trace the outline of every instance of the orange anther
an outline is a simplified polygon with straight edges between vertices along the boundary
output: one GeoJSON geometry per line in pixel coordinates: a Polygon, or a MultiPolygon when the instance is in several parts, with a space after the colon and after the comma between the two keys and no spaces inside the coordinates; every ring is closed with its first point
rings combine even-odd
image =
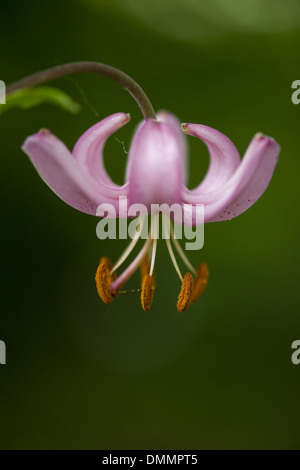
{"type": "Polygon", "coordinates": [[[105,257],[102,257],[99,265],[97,269],[95,277],[97,290],[100,297],[105,304],[109,304],[113,301],[113,297],[117,294],[111,291],[110,286],[114,279],[110,274],[111,268],[112,270],[112,265],[109,259],[105,257]]]}
{"type": "Polygon", "coordinates": [[[191,302],[193,303],[197,301],[198,299],[203,293],[207,285],[209,275],[209,271],[208,267],[206,263],[201,263],[197,270],[197,271],[196,277],[193,284],[193,289],[191,298],[191,302]]]}
{"type": "Polygon", "coordinates": [[[142,283],[141,300],[142,307],[144,311],[146,311],[150,310],[152,304],[154,291],[155,287],[154,284],[154,280],[153,276],[150,276],[150,274],[146,274],[143,279],[142,283]]]}
{"type": "Polygon", "coordinates": [[[177,306],[177,310],[182,313],[183,312],[187,309],[190,304],[192,292],[193,290],[193,280],[192,276],[189,272],[187,273],[186,273],[182,282],[181,290],[179,295],[178,298],[177,306]]]}

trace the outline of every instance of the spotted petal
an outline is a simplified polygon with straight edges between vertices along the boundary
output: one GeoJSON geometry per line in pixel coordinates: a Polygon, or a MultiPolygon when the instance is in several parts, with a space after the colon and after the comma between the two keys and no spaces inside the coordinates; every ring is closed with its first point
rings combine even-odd
{"type": "Polygon", "coordinates": [[[194,212],[190,204],[204,204],[205,222],[220,221],[230,219],[239,215],[253,205],[266,189],[271,179],[278,157],[280,149],[279,145],[270,137],[258,134],[252,140],[248,148],[242,161],[232,177],[227,182],[227,183],[214,191],[199,195],[193,194],[186,192],[184,195],[183,202],[188,204],[183,205],[187,215],[187,223],[195,223],[194,212]]]}
{"type": "Polygon", "coordinates": [[[182,124],[182,130],[186,133],[202,140],[207,146],[210,156],[210,163],[208,171],[201,183],[194,189],[187,192],[192,195],[199,195],[214,191],[224,185],[232,176],[240,163],[240,159],[239,152],[229,138],[217,130],[205,125],[195,124],[182,124]]]}

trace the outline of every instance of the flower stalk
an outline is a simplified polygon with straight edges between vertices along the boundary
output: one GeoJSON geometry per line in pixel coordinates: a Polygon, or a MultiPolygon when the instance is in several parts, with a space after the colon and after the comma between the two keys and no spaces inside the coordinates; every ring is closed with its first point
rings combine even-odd
{"type": "Polygon", "coordinates": [[[85,61],[79,61],[56,66],[39,72],[29,76],[14,83],[7,87],[6,94],[8,94],[19,89],[36,86],[58,78],[79,73],[88,73],[99,74],[110,78],[119,83],[131,94],[138,104],[141,110],[145,120],[149,118],[156,120],[156,115],[149,99],[146,94],[136,81],[131,78],[130,76],[118,69],[109,65],[97,62],[85,61]]]}

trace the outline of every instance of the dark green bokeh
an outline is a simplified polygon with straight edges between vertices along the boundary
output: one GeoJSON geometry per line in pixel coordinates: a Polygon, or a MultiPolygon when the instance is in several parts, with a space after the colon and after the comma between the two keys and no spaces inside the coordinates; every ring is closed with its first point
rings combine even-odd
{"type": "MultiPolygon", "coordinates": [[[[218,129],[230,137],[242,154],[253,135],[259,130],[274,137],[282,146],[280,160],[269,188],[260,200],[245,214],[229,222],[210,224],[205,227],[205,248],[200,252],[190,254],[195,265],[205,258],[211,268],[210,284],[203,298],[182,316],[175,309],[180,286],[163,243],[159,244],[157,263],[157,287],[153,308],[147,314],[141,310],[138,292],[121,295],[108,309],[97,296],[93,279],[98,260],[103,253],[115,260],[125,245],[124,241],[99,241],[95,236],[96,219],[72,209],[55,196],[41,180],[20,149],[25,137],[46,126],[71,148],[82,133],[99,119],[118,111],[130,112],[132,121],[115,136],[128,147],[135,127],[141,118],[140,111],[130,96],[118,85],[103,77],[79,76],[54,82],[84,107],[80,115],[70,115],[50,104],[26,111],[12,110],[1,116],[2,219],[2,305],[0,323],[0,338],[7,344],[7,366],[0,366],[0,444],[2,449],[87,449],[180,449],[299,448],[299,405],[300,367],[291,363],[291,342],[300,338],[299,303],[299,143],[300,108],[291,103],[291,82],[299,78],[300,31],[294,21],[296,4],[293,0],[284,2],[284,15],[292,20],[281,29],[272,16],[265,15],[265,23],[250,20],[244,28],[237,13],[231,23],[217,10],[214,25],[209,14],[198,17],[200,34],[187,34],[191,11],[183,20],[183,27],[177,36],[174,27],[182,10],[166,2],[166,12],[157,9],[157,24],[145,23],[139,15],[134,15],[134,1],[127,9],[118,2],[92,1],[19,1],[1,4],[1,79],[8,83],[46,67],[74,60],[99,60],[123,69],[141,84],[157,109],[169,109],[184,122],[204,123],[218,129]]],[[[209,159],[205,146],[190,137],[190,187],[196,186],[205,172],[209,159]]],[[[117,182],[123,182],[126,156],[119,142],[111,137],[105,149],[107,167],[117,182]]],[[[128,284],[129,289],[139,288],[139,278],[137,274],[128,284]]]]}

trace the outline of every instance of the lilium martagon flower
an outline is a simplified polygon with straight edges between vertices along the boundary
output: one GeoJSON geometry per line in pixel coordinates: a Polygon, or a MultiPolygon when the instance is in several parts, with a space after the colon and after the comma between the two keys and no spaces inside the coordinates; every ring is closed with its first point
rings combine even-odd
{"type": "MultiPolygon", "coordinates": [[[[204,205],[204,222],[217,222],[235,218],[253,205],[266,189],[271,179],[278,158],[280,147],[272,138],[260,133],[253,137],[242,159],[234,144],[221,132],[205,125],[188,123],[180,124],[176,117],[168,112],[160,112],[156,114],[152,112],[144,112],[145,120],[139,125],[134,135],[129,151],[126,174],[126,181],[122,187],[112,181],[104,168],[102,150],[108,137],[129,121],[129,114],[117,113],[107,117],[87,130],[78,140],[72,152],[55,136],[49,130],[43,130],[27,138],[22,148],[29,157],[39,174],[49,187],[65,202],[78,210],[95,216],[99,205],[108,203],[115,208],[116,216],[119,216],[119,198],[127,197],[129,206],[136,203],[143,204],[149,209],[152,204],[179,204],[185,214],[185,222],[192,226],[196,224],[194,205],[204,205]],[[186,166],[186,142],[184,133],[197,138],[206,144],[210,157],[210,164],[207,174],[195,189],[190,190],[185,186],[186,166]]],[[[153,237],[153,233],[157,232],[157,221],[154,217],[155,226],[150,232],[141,249],[131,263],[118,275],[116,274],[136,245],[137,240],[133,239],[118,261],[113,265],[107,257],[101,258],[95,277],[97,290],[102,300],[107,304],[111,303],[127,280],[140,268],[142,277],[141,296],[141,303],[144,310],[150,310],[155,286],[154,270],[157,242],[157,235],[153,237]]],[[[176,309],[182,313],[201,296],[206,287],[209,273],[206,263],[201,263],[197,270],[193,266],[175,237],[171,226],[171,237],[165,237],[170,257],[181,282],[181,286],[176,309]],[[189,271],[183,276],[177,262],[173,247],[189,271]]],[[[164,229],[167,216],[163,212],[162,219],[164,229]]]]}

